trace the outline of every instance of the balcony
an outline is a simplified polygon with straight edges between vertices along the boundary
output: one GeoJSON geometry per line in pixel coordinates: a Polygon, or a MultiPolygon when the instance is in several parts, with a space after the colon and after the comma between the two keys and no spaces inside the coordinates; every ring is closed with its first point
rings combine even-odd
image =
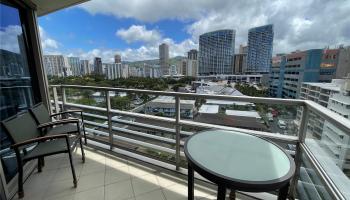
{"type": "MultiPolygon", "coordinates": [[[[189,135],[201,130],[216,128],[228,130],[233,130],[256,135],[277,143],[284,147],[295,159],[298,174],[292,182],[291,197],[303,199],[349,199],[349,179],[326,154],[317,155],[316,152],[325,152],[320,145],[321,139],[316,138],[307,130],[306,126],[312,118],[311,111],[316,113],[348,136],[350,128],[346,119],[313,102],[306,100],[297,100],[217,95],[207,95],[188,93],[181,93],[119,88],[67,85],[54,85],[50,87],[52,111],[71,108],[79,108],[84,110],[84,119],[88,136],[88,157],[91,161],[83,165],[77,161],[77,167],[80,173],[80,177],[77,190],[73,190],[68,183],[61,191],[57,185],[56,193],[67,194],[65,198],[77,198],[81,196],[98,193],[109,199],[109,183],[105,183],[109,177],[108,173],[129,177],[126,182],[133,189],[130,193],[132,199],[142,197],[135,189],[134,181],[143,177],[148,180],[139,180],[154,189],[145,192],[141,199],[157,199],[186,199],[187,195],[186,177],[187,173],[183,147],[184,142],[189,135]],[[275,104],[303,108],[296,132],[291,132],[286,135],[265,131],[260,131],[238,128],[224,124],[209,124],[187,119],[182,119],[180,115],[181,111],[180,99],[210,99],[248,102],[258,104],[275,104]],[[160,96],[170,96],[174,98],[175,118],[151,115],[135,112],[135,109],[127,110],[119,110],[112,107],[111,102],[110,91],[117,93],[145,94],[153,97],[160,96]],[[103,95],[105,100],[98,106],[79,104],[74,102],[74,96],[85,90],[98,91],[103,95]],[[100,179],[86,178],[89,173],[84,171],[95,171],[101,170],[100,179]],[[86,185],[96,185],[85,191],[78,189],[86,185]],[[174,188],[169,187],[159,181],[174,184],[174,188]],[[115,170],[110,162],[120,164],[115,170]],[[160,173],[165,177],[159,177],[160,173]],[[169,198],[167,191],[171,194],[169,198]],[[117,171],[112,172],[108,169],[117,171]]],[[[200,182],[201,187],[195,193],[199,198],[216,199],[216,186],[196,174],[196,181],[200,182]]],[[[271,193],[239,193],[239,199],[248,199],[252,197],[259,199],[276,199],[276,193],[272,191],[271,193]]],[[[43,194],[42,199],[54,197],[55,191],[48,190],[43,194]]],[[[34,173],[27,181],[29,183],[41,174],[34,173]]],[[[54,173],[64,173],[68,176],[68,171],[64,172],[57,168],[54,173]]],[[[52,173],[51,182],[59,181],[55,177],[52,173]]],[[[64,164],[64,158],[56,167],[64,164]]],[[[50,165],[43,171],[50,169],[50,165]]],[[[34,184],[27,184],[31,188],[34,184]]],[[[116,185],[121,184],[116,181],[116,185]]]]}
{"type": "MultiPolygon", "coordinates": [[[[89,200],[104,199],[108,200],[115,199],[140,199],[144,200],[187,199],[187,183],[184,176],[166,169],[150,165],[125,156],[109,154],[105,153],[94,148],[86,148],[86,163],[82,164],[79,149],[74,152],[74,162],[79,184],[77,188],[72,188],[72,179],[69,166],[69,161],[64,154],[46,158],[46,165],[41,173],[33,172],[24,185],[25,195],[24,199],[39,200],[53,199],[57,200],[70,199],[89,200]]],[[[215,199],[216,195],[213,187],[205,187],[203,184],[195,189],[195,195],[196,199],[215,199]]]]}

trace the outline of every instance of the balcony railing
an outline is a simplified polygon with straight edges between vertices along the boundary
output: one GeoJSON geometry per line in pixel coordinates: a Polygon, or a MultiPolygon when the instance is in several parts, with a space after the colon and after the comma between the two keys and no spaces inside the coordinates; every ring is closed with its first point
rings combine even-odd
{"type": "Polygon", "coordinates": [[[309,112],[315,113],[344,134],[350,137],[350,124],[348,120],[320,105],[308,100],[285,99],[238,96],[214,95],[157,91],[137,89],[70,85],[51,85],[53,110],[64,109],[70,107],[84,109],[84,119],[87,129],[89,142],[135,158],[181,172],[186,173],[186,167],[183,149],[184,139],[199,130],[213,128],[238,131],[256,135],[273,141],[280,144],[296,147],[287,149],[294,156],[297,168],[296,175],[291,185],[291,195],[303,199],[350,199],[348,191],[349,178],[339,169],[336,174],[325,165],[325,160],[321,160],[316,152],[312,137],[308,132],[309,112]],[[240,102],[250,102],[256,104],[261,104],[299,107],[302,111],[301,117],[296,124],[298,125],[296,134],[287,135],[233,127],[222,125],[205,123],[181,118],[181,100],[187,99],[210,99],[240,102]],[[140,113],[140,106],[127,110],[112,109],[110,91],[117,93],[130,93],[138,95],[149,95],[149,97],[168,96],[174,97],[175,117],[171,118],[140,113]],[[78,104],[69,101],[70,97],[68,93],[78,93],[86,90],[101,92],[103,98],[98,106],[78,104]],[[141,119],[137,122],[133,119],[141,119]],[[138,147],[142,147],[141,151],[138,147]]]}

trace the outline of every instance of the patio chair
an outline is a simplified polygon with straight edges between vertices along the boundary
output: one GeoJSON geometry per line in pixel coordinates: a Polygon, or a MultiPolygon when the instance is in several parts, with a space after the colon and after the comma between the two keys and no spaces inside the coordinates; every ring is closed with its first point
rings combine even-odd
{"type": "MultiPolygon", "coordinates": [[[[36,121],[38,126],[42,124],[47,124],[55,121],[54,117],[59,117],[62,119],[67,118],[68,113],[69,114],[76,113],[80,113],[81,118],[80,129],[81,130],[83,130],[85,144],[87,144],[86,134],[85,130],[83,114],[82,115],[82,110],[69,110],[57,113],[50,115],[48,110],[44,104],[43,103],[39,103],[30,108],[29,110],[31,114],[32,114],[36,121]]],[[[46,126],[45,130],[44,128],[43,130],[43,134],[48,135],[53,135],[61,133],[77,133],[78,131],[78,127],[73,124],[62,124],[52,123],[52,126],[46,126]]]]}
{"type": "MultiPolygon", "coordinates": [[[[41,172],[41,158],[57,154],[68,153],[69,157],[73,180],[74,187],[77,187],[77,180],[72,159],[72,153],[78,142],[80,143],[83,160],[84,162],[84,151],[82,145],[81,135],[61,134],[42,136],[40,128],[37,128],[37,124],[35,120],[28,111],[24,113],[13,117],[0,122],[10,137],[13,143],[11,147],[15,152],[17,160],[18,172],[18,195],[20,199],[24,196],[23,185],[23,166],[26,162],[34,159],[38,159],[38,171],[41,172]]],[[[79,128],[79,123],[78,119],[67,119],[59,121],[60,124],[76,124],[79,128]]],[[[46,127],[44,123],[41,127],[42,128],[46,127]]]]}

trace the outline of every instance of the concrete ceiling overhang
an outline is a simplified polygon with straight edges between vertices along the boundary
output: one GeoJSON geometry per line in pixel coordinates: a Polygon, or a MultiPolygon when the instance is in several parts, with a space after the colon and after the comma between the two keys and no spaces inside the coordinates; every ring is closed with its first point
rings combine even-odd
{"type": "Polygon", "coordinates": [[[42,16],[59,10],[73,6],[79,4],[80,4],[85,2],[89,0],[30,0],[32,4],[34,4],[36,8],[38,16],[42,16]]]}

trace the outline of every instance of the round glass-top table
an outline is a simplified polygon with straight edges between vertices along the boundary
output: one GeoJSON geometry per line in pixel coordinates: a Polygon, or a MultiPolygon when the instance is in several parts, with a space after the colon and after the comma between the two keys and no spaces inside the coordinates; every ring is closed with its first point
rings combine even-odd
{"type": "Polygon", "coordinates": [[[226,194],[226,188],[243,191],[254,192],[262,192],[280,189],[279,195],[279,199],[286,199],[288,193],[289,183],[295,172],[295,165],[293,159],[279,146],[264,139],[252,135],[234,131],[216,130],[210,130],[195,134],[188,138],[185,144],[185,152],[188,162],[188,198],[193,200],[193,180],[194,170],[204,177],[218,185],[218,199],[224,199],[226,194]]]}

